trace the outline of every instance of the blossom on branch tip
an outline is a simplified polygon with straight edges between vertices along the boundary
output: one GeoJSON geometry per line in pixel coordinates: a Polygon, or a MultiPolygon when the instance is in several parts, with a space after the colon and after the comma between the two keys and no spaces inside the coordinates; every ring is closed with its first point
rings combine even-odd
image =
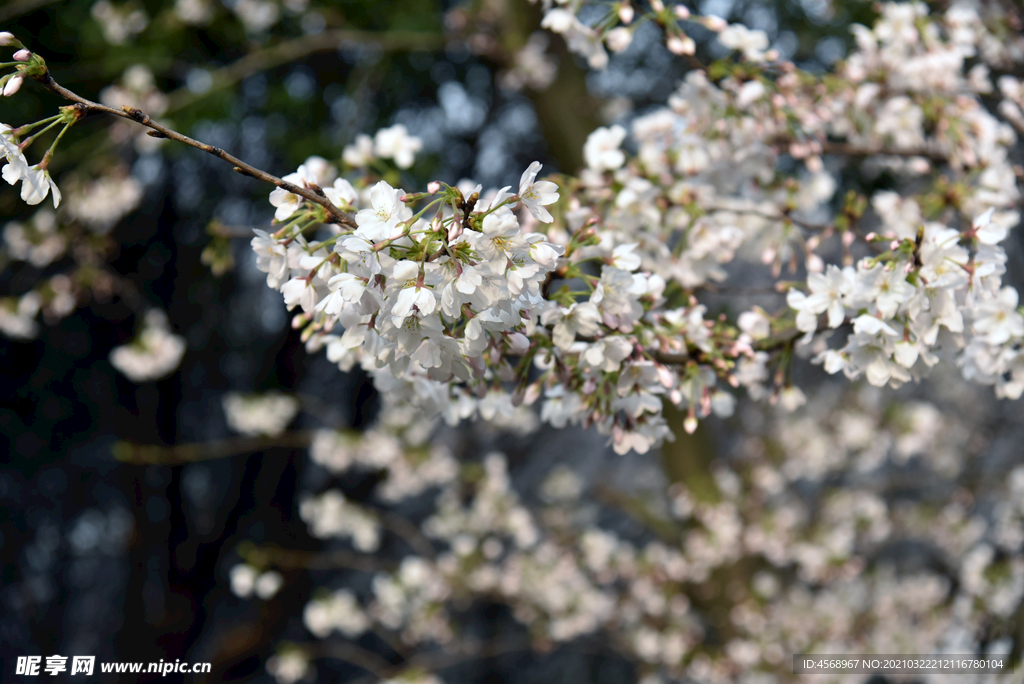
{"type": "MultiPolygon", "coordinates": [[[[277,187],[270,194],[270,204],[276,208],[275,217],[276,221],[284,221],[293,215],[303,205],[304,198],[281,187],[277,187]]],[[[282,180],[297,186],[304,186],[307,180],[304,167],[300,167],[299,171],[284,176],[282,180]]]]}
{"type": "Polygon", "coordinates": [[[41,203],[51,191],[54,208],[57,208],[61,200],[61,194],[56,184],[52,179],[48,170],[43,168],[39,164],[28,168],[21,178],[22,184],[21,197],[28,205],[35,205],[41,203]]]}
{"type": "Polygon", "coordinates": [[[25,78],[20,73],[7,80],[3,88],[2,95],[6,97],[12,96],[20,90],[24,79],[25,78]]]}
{"type": "Polygon", "coordinates": [[[522,203],[538,221],[551,223],[554,219],[545,206],[557,202],[559,198],[558,187],[555,183],[543,180],[539,181],[534,180],[541,167],[541,163],[534,161],[522,174],[519,186],[519,196],[522,203]]]}
{"type": "Polygon", "coordinates": [[[13,139],[13,129],[5,124],[0,124],[0,145],[3,149],[3,153],[8,163],[3,167],[2,176],[12,186],[27,174],[29,167],[28,163],[20,147],[13,139]]]}

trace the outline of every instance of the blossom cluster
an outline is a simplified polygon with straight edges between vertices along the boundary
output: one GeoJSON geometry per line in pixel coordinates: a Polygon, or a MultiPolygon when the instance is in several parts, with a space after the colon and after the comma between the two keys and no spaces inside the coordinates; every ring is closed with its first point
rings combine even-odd
{"type": "MultiPolygon", "coordinates": [[[[555,426],[592,425],[608,436],[618,453],[646,451],[672,435],[661,409],[666,400],[686,413],[686,431],[711,414],[729,416],[736,402],[734,387],[793,409],[805,398],[788,380],[793,354],[810,354],[829,371],[893,386],[920,375],[943,355],[955,357],[967,378],[995,386],[999,396],[1018,397],[1024,387],[1016,350],[1022,334],[1015,290],[1002,284],[1005,254],[999,243],[1020,217],[1013,208],[1020,195],[1009,155],[1023,89],[1012,77],[1000,77],[995,114],[980,99],[997,92],[988,73],[1020,59],[1019,41],[999,39],[998,19],[961,1],[932,18],[919,3],[883,5],[875,27],[854,26],[857,49],[827,79],[800,71],[769,48],[765,33],[653,2],[642,18],[658,23],[674,53],[694,54],[684,24],[700,25],[743,58],[690,71],[666,106],[591,132],[582,152],[586,165],[577,178],[538,181],[539,163],[524,171],[517,192],[431,183],[426,193],[407,193],[394,182],[424,147],[401,123],[357,138],[342,153],[346,177],[327,159],[313,156],[269,195],[276,222],[273,232],[258,230],[252,246],[269,285],[281,292],[310,351],[321,349],[345,371],[359,363],[396,405],[409,402],[429,419],[507,418],[540,400],[540,418],[555,426]],[[751,285],[759,270],[733,267],[734,261],[765,265],[776,282],[785,268],[810,274],[807,286],[776,283],[778,292],[790,287],[788,311],[753,307],[734,318],[713,315],[705,297],[726,280],[751,285]],[[836,198],[839,173],[876,174],[883,170],[896,175],[896,189],[836,198]],[[851,326],[845,345],[829,348],[826,331],[851,326]]],[[[591,26],[581,19],[584,2],[546,3],[544,23],[598,69],[608,61],[604,49],[623,50],[639,22],[630,3],[617,3],[607,21],[591,26]]],[[[5,132],[8,180],[24,180],[30,202],[56,191],[42,164],[29,168],[22,154],[29,126],[5,132]]],[[[146,71],[133,67],[110,99],[140,98],[156,113],[162,104],[146,71]]],[[[47,238],[31,249],[12,228],[12,245],[31,260],[58,254],[59,241],[47,238]]],[[[29,52],[11,81],[46,65],[29,52]]],[[[72,125],[73,111],[40,123],[72,125]]],[[[113,220],[74,210],[99,227],[113,220]]]]}
{"type": "MultiPolygon", "coordinates": [[[[430,546],[376,569],[356,565],[372,578],[314,594],[303,612],[303,622],[314,639],[340,637],[357,642],[366,633],[386,631],[412,650],[459,647],[461,605],[476,599],[505,603],[539,649],[570,648],[583,635],[607,644],[636,662],[645,682],[699,681],[728,683],[744,677],[769,682],[792,682],[791,653],[826,650],[842,653],[980,653],[990,620],[1008,620],[1024,601],[1024,508],[1019,506],[1024,470],[1009,463],[997,491],[974,490],[970,484],[977,450],[965,425],[930,402],[889,403],[875,387],[838,386],[821,392],[809,410],[789,415],[753,405],[736,427],[743,436],[726,456],[710,463],[708,478],[673,482],[657,477],[637,490],[625,489],[612,499],[648,525],[641,536],[596,525],[590,490],[601,483],[565,466],[551,468],[537,498],[518,494],[506,457],[491,452],[456,476],[433,483],[434,505],[418,523],[430,546]],[[928,565],[894,566],[886,549],[912,542],[936,556],[928,565]],[[907,468],[920,473],[922,490],[909,498],[906,489],[886,489],[907,468]],[[937,482],[964,487],[962,495],[936,503],[925,492],[937,482]]],[[[322,438],[348,457],[368,462],[381,447],[402,453],[381,466],[381,489],[422,456],[387,428],[379,425],[362,441],[356,436],[322,438]]],[[[348,501],[335,522],[373,515],[363,504],[348,501]]],[[[315,643],[287,645],[289,655],[303,661],[318,651],[315,643]]],[[[988,643],[988,654],[1008,654],[1007,640],[988,643]]],[[[272,551],[255,572],[274,572],[272,551]]],[[[377,546],[352,541],[357,550],[381,554],[377,546]]],[[[307,520],[313,535],[321,537],[321,518],[307,520]]],[[[837,674],[824,681],[853,683],[858,678],[837,674]]],[[[312,449],[323,462],[326,441],[312,449]]],[[[950,399],[969,402],[967,390],[950,399]]]]}

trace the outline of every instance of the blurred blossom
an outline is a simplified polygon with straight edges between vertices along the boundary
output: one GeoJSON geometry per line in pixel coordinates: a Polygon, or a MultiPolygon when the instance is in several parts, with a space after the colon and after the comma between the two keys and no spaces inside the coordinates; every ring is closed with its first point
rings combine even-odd
{"type": "Polygon", "coordinates": [[[228,426],[236,432],[250,436],[263,435],[272,437],[282,434],[299,410],[299,403],[295,398],[275,392],[260,394],[244,395],[236,393],[228,393],[222,400],[228,426]]]}
{"type": "Polygon", "coordinates": [[[151,309],[146,315],[144,325],[137,338],[130,344],[114,348],[110,353],[110,363],[130,380],[139,383],[160,379],[174,371],[180,363],[186,348],[185,339],[171,332],[163,312],[151,309]]]}

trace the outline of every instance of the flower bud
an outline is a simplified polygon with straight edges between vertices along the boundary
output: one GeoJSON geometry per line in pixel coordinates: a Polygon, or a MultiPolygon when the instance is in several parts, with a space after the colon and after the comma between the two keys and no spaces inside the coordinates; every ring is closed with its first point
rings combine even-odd
{"type": "Polygon", "coordinates": [[[690,12],[686,6],[682,5],[676,5],[674,8],[674,12],[677,17],[681,20],[687,20],[690,16],[690,12]]]}
{"type": "Polygon", "coordinates": [[[8,97],[17,93],[21,86],[23,81],[23,77],[21,74],[17,74],[6,83],[3,89],[3,96],[8,97]]]}
{"type": "Polygon", "coordinates": [[[698,421],[696,416],[691,412],[684,421],[683,426],[685,431],[689,434],[693,434],[696,430],[698,426],[698,421]]]}
{"type": "Polygon", "coordinates": [[[539,398],[541,391],[541,383],[535,382],[527,387],[523,397],[523,403],[527,405],[531,405],[539,398]]]}
{"type": "Polygon", "coordinates": [[[19,41],[16,39],[12,33],[5,31],[0,32],[0,46],[9,46],[17,44],[20,45],[19,41]]]}
{"type": "Polygon", "coordinates": [[[673,35],[667,40],[666,45],[673,54],[680,55],[693,55],[695,52],[695,43],[689,36],[679,36],[673,35]]]}
{"type": "Polygon", "coordinates": [[[705,23],[707,29],[717,33],[723,31],[728,25],[727,21],[720,17],[713,15],[706,16],[705,23]]]}
{"type": "Polygon", "coordinates": [[[626,50],[632,42],[632,32],[627,28],[621,26],[610,31],[605,38],[608,46],[612,51],[617,53],[626,50]]]}
{"type": "Polygon", "coordinates": [[[618,15],[621,21],[625,24],[631,23],[634,17],[634,9],[628,2],[624,2],[619,6],[618,15]]]}
{"type": "Polygon", "coordinates": [[[24,49],[16,51],[13,57],[14,60],[20,62],[28,62],[32,55],[31,51],[24,49]]]}
{"type": "Polygon", "coordinates": [[[519,355],[526,353],[529,348],[529,339],[523,333],[513,332],[505,336],[511,353],[519,355]]]}
{"type": "Polygon", "coordinates": [[[429,194],[433,195],[440,191],[441,185],[439,181],[433,181],[427,184],[427,190],[429,194]]]}

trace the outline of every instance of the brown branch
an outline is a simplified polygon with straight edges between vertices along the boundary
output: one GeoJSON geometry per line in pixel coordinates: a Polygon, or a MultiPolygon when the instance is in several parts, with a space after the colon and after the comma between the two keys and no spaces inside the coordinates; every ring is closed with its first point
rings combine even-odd
{"type": "Polygon", "coordinates": [[[418,527],[402,516],[377,509],[369,509],[376,516],[383,527],[400,537],[419,555],[428,559],[436,558],[436,553],[429,539],[425,537],[418,527]]]}
{"type": "Polygon", "coordinates": [[[878,147],[868,147],[840,142],[821,141],[823,153],[860,157],[877,156],[882,155],[906,157],[924,157],[934,162],[943,163],[950,161],[948,156],[934,149],[920,148],[890,148],[882,146],[878,147]]]}
{"type": "Polygon", "coordinates": [[[275,567],[285,570],[323,570],[348,569],[371,573],[382,571],[393,571],[397,566],[393,563],[381,562],[373,557],[361,555],[346,551],[316,552],[282,548],[273,545],[257,546],[247,542],[239,546],[238,551],[239,555],[248,562],[259,567],[275,567]]]}
{"type": "Polygon", "coordinates": [[[46,88],[65,99],[76,103],[83,114],[98,112],[130,120],[151,129],[153,137],[168,138],[192,146],[230,163],[237,172],[274,185],[324,208],[332,222],[355,228],[356,224],[353,219],[330,202],[322,193],[290,183],[248,164],[219,148],[200,142],[157,123],[140,110],[126,106],[120,109],[105,106],[82,97],[58,84],[48,71],[35,79],[46,88]]]}
{"type": "MultiPolygon", "coordinates": [[[[755,351],[770,351],[784,347],[804,334],[795,327],[791,327],[763,339],[755,341],[752,346],[755,351]]],[[[683,364],[692,359],[700,360],[700,350],[695,347],[691,350],[686,352],[664,352],[660,350],[647,350],[647,354],[654,360],[667,365],[674,365],[683,364]]]]}
{"type": "Polygon", "coordinates": [[[311,444],[312,432],[292,432],[273,437],[239,437],[196,443],[188,443],[169,446],[157,445],[145,445],[122,441],[116,443],[112,449],[115,459],[131,464],[146,465],[158,464],[173,465],[223,458],[252,453],[275,447],[288,448],[306,448],[311,444]]]}

